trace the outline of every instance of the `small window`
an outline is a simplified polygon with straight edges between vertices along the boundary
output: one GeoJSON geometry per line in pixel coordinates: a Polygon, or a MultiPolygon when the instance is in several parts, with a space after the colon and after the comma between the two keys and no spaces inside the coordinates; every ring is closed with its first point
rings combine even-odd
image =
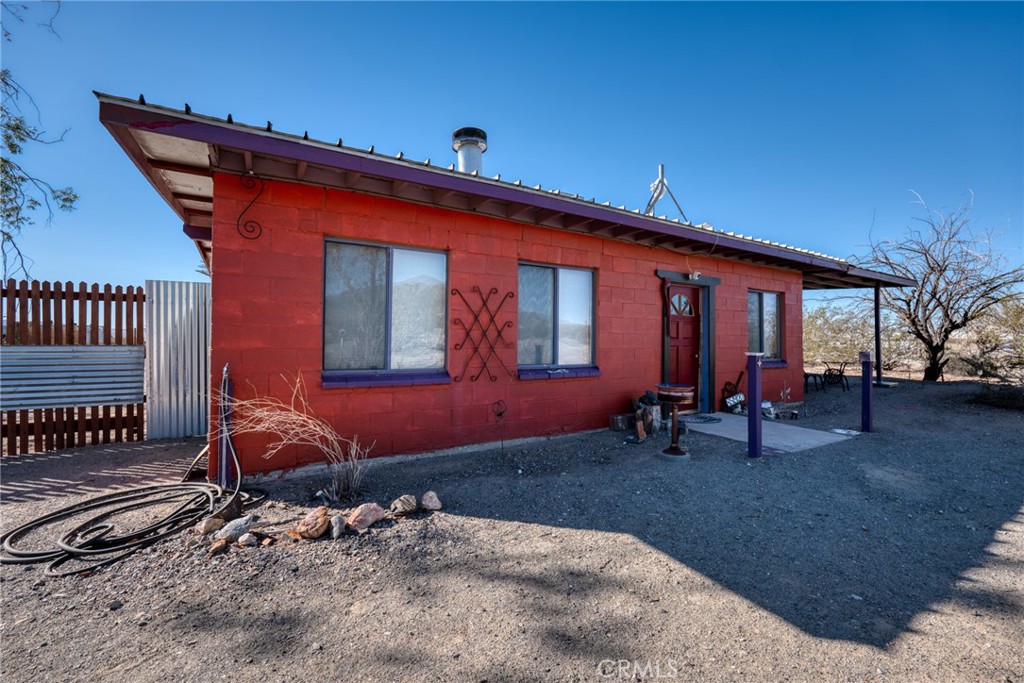
{"type": "Polygon", "coordinates": [[[692,305],[687,296],[681,293],[673,295],[670,303],[671,305],[671,314],[674,316],[693,316],[694,314],[692,305]]]}
{"type": "Polygon", "coordinates": [[[324,320],[324,369],[340,371],[442,370],[445,365],[445,336],[447,267],[445,254],[381,246],[328,242],[326,246],[324,320]]]}
{"type": "Polygon", "coordinates": [[[589,366],[594,364],[593,285],[593,271],[585,270],[521,264],[519,268],[518,329],[518,362],[520,366],[589,366]]]}
{"type": "Polygon", "coordinates": [[[750,352],[762,352],[766,359],[782,359],[781,326],[781,294],[772,292],[749,291],[748,296],[748,347],[750,352]]]}

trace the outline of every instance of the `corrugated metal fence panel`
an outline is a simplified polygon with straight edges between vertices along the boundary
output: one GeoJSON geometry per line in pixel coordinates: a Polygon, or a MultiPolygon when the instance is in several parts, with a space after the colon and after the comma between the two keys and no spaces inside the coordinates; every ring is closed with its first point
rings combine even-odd
{"type": "Polygon", "coordinates": [[[146,371],[147,417],[147,439],[174,438],[207,434],[208,429],[210,373],[209,368],[210,314],[210,283],[197,282],[156,281],[147,280],[146,327],[147,354],[146,371]]]}
{"type": "Polygon", "coordinates": [[[142,403],[144,395],[144,346],[3,346],[0,368],[0,407],[2,411],[102,405],[121,405],[142,403]]]}

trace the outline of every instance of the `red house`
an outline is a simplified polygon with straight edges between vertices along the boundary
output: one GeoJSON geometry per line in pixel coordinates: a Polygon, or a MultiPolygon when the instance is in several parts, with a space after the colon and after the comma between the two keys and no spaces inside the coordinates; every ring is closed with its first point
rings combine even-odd
{"type": "MultiPolygon", "coordinates": [[[[695,410],[716,411],[720,386],[744,369],[746,351],[764,351],[764,397],[773,398],[789,387],[791,401],[803,395],[802,291],[815,289],[907,286],[910,280],[854,267],[837,258],[710,228],[667,220],[565,194],[478,174],[487,136],[477,128],[456,130],[459,170],[320,141],[196,114],[100,94],[100,120],[181,220],[212,274],[212,368],[228,364],[239,393],[281,394],[287,388],[282,376],[304,375],[312,407],[345,434],[376,442],[373,455],[407,453],[508,438],[573,432],[607,426],[610,415],[624,412],[629,400],[665,381],[696,386],[695,410]]],[[[257,439],[238,444],[245,473],[296,467],[318,455],[287,450],[265,461],[257,439]]]]}

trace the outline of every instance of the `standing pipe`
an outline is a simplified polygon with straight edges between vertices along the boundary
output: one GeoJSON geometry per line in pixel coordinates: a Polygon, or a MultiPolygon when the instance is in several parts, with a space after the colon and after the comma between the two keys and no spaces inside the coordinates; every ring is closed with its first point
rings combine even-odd
{"type": "Polygon", "coordinates": [[[233,385],[229,377],[229,365],[225,364],[223,370],[220,391],[218,431],[218,456],[217,479],[218,485],[225,489],[229,488],[234,481],[235,475],[230,458],[230,454],[233,449],[233,445],[230,437],[231,409],[231,401],[233,390],[233,385]]]}

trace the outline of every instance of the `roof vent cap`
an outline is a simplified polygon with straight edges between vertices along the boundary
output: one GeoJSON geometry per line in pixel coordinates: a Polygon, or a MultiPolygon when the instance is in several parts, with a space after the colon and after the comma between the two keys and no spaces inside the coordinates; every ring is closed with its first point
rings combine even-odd
{"type": "Polygon", "coordinates": [[[457,154],[458,170],[463,173],[473,173],[482,174],[482,154],[487,148],[487,134],[483,129],[472,127],[462,127],[453,132],[452,139],[452,148],[457,154]]]}

